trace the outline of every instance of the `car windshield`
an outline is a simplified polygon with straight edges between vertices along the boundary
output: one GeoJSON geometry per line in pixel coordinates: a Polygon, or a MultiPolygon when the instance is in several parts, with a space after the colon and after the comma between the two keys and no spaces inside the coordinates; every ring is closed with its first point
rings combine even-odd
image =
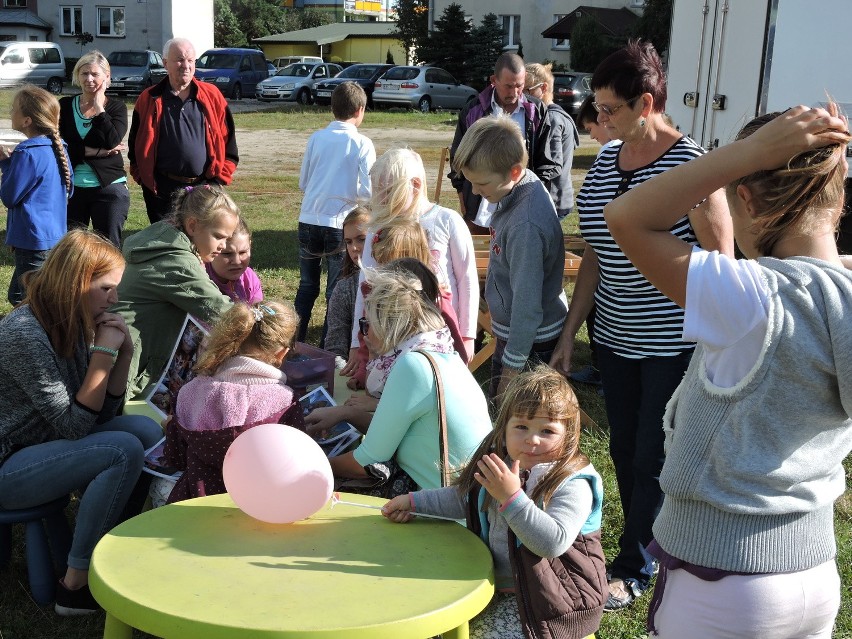
{"type": "Polygon", "coordinates": [[[377,66],[371,65],[354,65],[345,69],[336,76],[337,78],[356,79],[368,79],[372,77],[378,68],[377,66]]]}
{"type": "Polygon", "coordinates": [[[111,66],[126,67],[142,67],[147,66],[148,60],[148,54],[145,52],[120,51],[110,53],[107,59],[111,66]]]}
{"type": "Polygon", "coordinates": [[[280,76],[284,76],[307,77],[313,67],[313,65],[302,63],[296,63],[287,66],[279,70],[276,75],[280,76]]]}
{"type": "Polygon", "coordinates": [[[419,67],[397,67],[391,69],[383,76],[385,80],[409,80],[417,78],[421,70],[419,67]]]}
{"type": "Polygon", "coordinates": [[[239,56],[234,54],[223,54],[218,53],[214,54],[204,54],[197,60],[196,67],[203,69],[236,69],[239,63],[239,56]]]}

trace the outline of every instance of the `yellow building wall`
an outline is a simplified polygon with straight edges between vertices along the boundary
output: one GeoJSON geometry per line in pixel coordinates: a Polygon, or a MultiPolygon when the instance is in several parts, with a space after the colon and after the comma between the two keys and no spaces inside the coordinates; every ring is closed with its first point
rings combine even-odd
{"type": "Polygon", "coordinates": [[[297,55],[302,56],[319,56],[319,47],[314,43],[301,43],[297,44],[259,44],[267,60],[272,60],[278,57],[297,55]]]}
{"type": "Polygon", "coordinates": [[[385,63],[388,50],[390,50],[396,64],[405,64],[405,55],[403,47],[399,40],[392,38],[359,38],[355,39],[349,39],[331,44],[331,51],[327,54],[330,61],[335,62],[344,61],[370,63],[385,63]]]}

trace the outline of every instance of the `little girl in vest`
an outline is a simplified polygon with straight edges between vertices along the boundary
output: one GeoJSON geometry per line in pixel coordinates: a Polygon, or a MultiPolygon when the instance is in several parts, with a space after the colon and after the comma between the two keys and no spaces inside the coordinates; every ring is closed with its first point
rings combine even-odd
{"type": "MultiPolygon", "coordinates": [[[[446,290],[455,313],[464,342],[465,362],[473,353],[473,342],[476,334],[479,303],[479,284],[471,235],[461,216],[456,212],[428,201],[425,170],[420,155],[409,149],[392,149],[381,155],[371,169],[373,192],[371,203],[373,214],[362,260],[363,267],[375,267],[372,248],[376,232],[398,218],[418,221],[426,234],[434,268],[440,284],[446,290]]],[[[341,374],[352,375],[357,369],[357,330],[352,329],[350,359],[341,374]]],[[[359,290],[356,300],[355,317],[363,316],[363,296],[359,290]]]]}
{"type": "Polygon", "coordinates": [[[618,245],[652,284],[685,309],[683,338],[699,343],[685,376],[669,403],[664,420],[667,453],[660,479],[665,501],[653,527],[655,541],[648,547],[662,565],[649,611],[648,630],[660,637],[830,638],[840,602],[832,503],[845,491],[843,460],[852,450],[852,277],[850,258],[838,256],[834,234],[840,217],[847,166],[843,155],[850,138],[847,122],[830,103],[828,111],[800,106],[757,118],[745,126],[736,141],[660,175],[613,201],[605,210],[606,221],[618,245]],[[738,260],[689,246],[669,233],[669,227],[688,209],[725,185],[737,244],[747,259],[738,260]]]}
{"type": "Polygon", "coordinates": [[[362,206],[357,206],[345,216],[342,228],[344,245],[342,249],[344,253],[342,265],[336,283],[329,299],[326,317],[327,330],[324,348],[336,355],[337,367],[342,369],[349,355],[350,343],[353,326],[355,301],[361,264],[361,258],[367,234],[367,226],[370,216],[369,210],[362,206]]]}
{"type": "Polygon", "coordinates": [[[415,492],[392,499],[382,509],[383,516],[402,524],[420,513],[467,520],[467,526],[487,543],[494,557],[496,594],[486,609],[470,622],[471,639],[524,639],[550,637],[579,639],[597,631],[608,591],[600,533],[603,492],[601,478],[579,447],[580,413],[575,394],[562,375],[542,365],[513,379],[506,389],[493,432],[486,437],[453,487],[415,492]]]}
{"type": "Polygon", "coordinates": [[[224,249],[211,262],[205,263],[205,268],[209,276],[223,294],[227,295],[234,302],[241,301],[251,305],[263,301],[263,295],[261,283],[257,275],[249,265],[251,256],[251,233],[242,217],[240,219],[236,229],[232,235],[227,241],[224,249]]]}
{"type": "Polygon", "coordinates": [[[59,135],[59,104],[55,97],[43,89],[30,85],[26,85],[14,95],[10,112],[12,127],[27,137],[10,154],[6,148],[0,147],[0,169],[2,176],[0,183],[0,199],[7,208],[6,243],[14,251],[14,269],[8,289],[8,300],[14,306],[22,301],[25,293],[20,279],[23,274],[37,268],[44,262],[48,250],[60,240],[67,230],[67,199],[72,188],[72,170],[65,146],[59,135]]]}
{"type": "Polygon", "coordinates": [[[299,407],[280,367],[293,342],[298,325],[298,317],[291,305],[276,301],[253,306],[238,302],[222,316],[212,330],[207,347],[195,369],[198,375],[182,387],[178,395],[175,417],[166,427],[165,459],[168,465],[184,471],[168,498],[169,503],[200,496],[225,493],[222,465],[228,447],[239,434],[256,425],[279,422],[284,415],[284,422],[301,424],[299,407]]]}

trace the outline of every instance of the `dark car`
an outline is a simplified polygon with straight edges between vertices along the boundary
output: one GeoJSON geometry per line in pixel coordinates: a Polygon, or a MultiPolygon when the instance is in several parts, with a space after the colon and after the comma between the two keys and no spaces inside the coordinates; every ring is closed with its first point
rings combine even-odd
{"type": "Polygon", "coordinates": [[[152,50],[121,50],[110,53],[107,58],[110,65],[111,82],[108,90],[111,92],[128,94],[140,92],[163,79],[167,73],[160,53],[152,50]]]}
{"type": "Polygon", "coordinates": [[[386,71],[394,66],[389,64],[377,64],[354,64],[347,67],[334,78],[315,83],[312,92],[315,103],[325,105],[330,104],[331,94],[335,87],[345,81],[352,81],[361,85],[367,96],[368,106],[372,108],[372,95],[376,80],[386,71]]]}
{"type": "Polygon", "coordinates": [[[244,95],[251,96],[255,94],[257,83],[269,77],[269,71],[263,54],[260,50],[240,48],[209,49],[197,58],[195,76],[198,80],[212,84],[221,90],[224,96],[239,101],[244,95]]]}
{"type": "Polygon", "coordinates": [[[590,86],[592,74],[575,72],[554,72],[554,85],[553,98],[554,102],[560,105],[573,118],[575,118],[582,103],[585,98],[592,93],[591,84],[590,86]]]}

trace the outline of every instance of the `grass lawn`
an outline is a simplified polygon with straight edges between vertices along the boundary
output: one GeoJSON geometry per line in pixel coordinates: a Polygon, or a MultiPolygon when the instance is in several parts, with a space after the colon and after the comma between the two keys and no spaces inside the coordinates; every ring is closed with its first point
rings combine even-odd
{"type": "MultiPolygon", "coordinates": [[[[260,276],[267,297],[293,300],[298,282],[298,265],[296,232],[300,198],[296,175],[282,175],[270,168],[268,174],[237,174],[230,191],[241,208],[254,235],[252,265],[260,276]]],[[[40,608],[29,598],[21,537],[18,533],[11,566],[0,570],[0,639],[58,638],[67,639],[87,639],[102,636],[104,615],[100,614],[85,618],[65,619],[57,617],[50,608],[40,608]]],[[[602,399],[593,391],[581,386],[576,389],[582,406],[602,429],[584,434],[583,447],[604,478],[606,498],[604,509],[603,542],[608,558],[615,554],[621,519],[613,468],[608,456],[607,422],[602,399]]],[[[837,625],[836,637],[852,638],[852,497],[848,492],[838,503],[836,510],[836,532],[839,545],[838,563],[843,581],[843,602],[837,625]]],[[[324,126],[329,120],[328,109],[278,109],[269,113],[238,114],[235,118],[239,129],[308,131],[324,126]]],[[[454,116],[446,113],[430,114],[395,112],[371,112],[369,126],[448,131],[454,125],[454,116]]],[[[625,639],[645,636],[644,622],[648,601],[647,596],[630,610],[605,615],[597,636],[601,639],[625,639]]],[[[148,225],[140,189],[134,183],[131,187],[132,209],[125,231],[130,234],[148,225]]],[[[11,272],[11,261],[8,251],[0,250],[0,290],[5,291],[11,272]]],[[[314,311],[309,340],[318,340],[325,299],[321,294],[314,311]]],[[[594,158],[595,149],[587,147],[576,158],[575,167],[583,170],[576,176],[578,182],[594,158]]],[[[427,163],[437,163],[441,147],[415,147],[427,163]]],[[[576,351],[576,365],[588,363],[588,344],[584,333],[576,351]]],[[[441,204],[455,208],[458,200],[446,182],[441,204]]],[[[0,115],[8,112],[9,92],[0,92],[0,115]]],[[[576,232],[576,215],[564,224],[566,231],[576,232]]],[[[0,315],[10,311],[3,294],[0,315]]],[[[476,377],[485,383],[485,368],[476,377]]],[[[847,460],[847,479],[852,468],[847,460]]],[[[135,637],[147,636],[137,631],[135,637]]]]}

